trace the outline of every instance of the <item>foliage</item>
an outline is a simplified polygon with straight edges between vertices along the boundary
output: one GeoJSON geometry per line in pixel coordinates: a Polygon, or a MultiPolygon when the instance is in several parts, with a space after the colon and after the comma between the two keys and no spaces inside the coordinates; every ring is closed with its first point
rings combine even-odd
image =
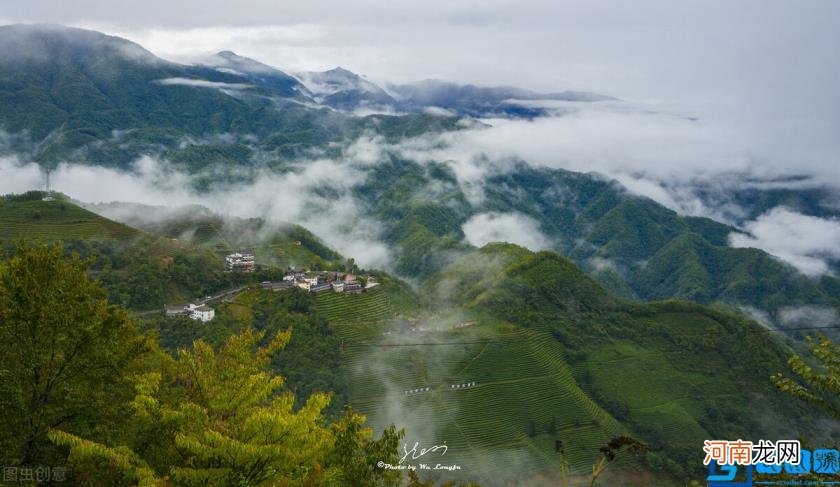
{"type": "Polygon", "coordinates": [[[594,486],[597,480],[607,467],[608,463],[614,461],[617,454],[623,450],[637,455],[650,449],[648,446],[633,438],[628,436],[620,436],[613,439],[599,450],[602,456],[598,463],[593,465],[591,478],[590,487],[594,486]]]}
{"type": "Polygon", "coordinates": [[[191,350],[181,349],[176,360],[166,361],[161,369],[138,376],[135,381],[136,395],[131,405],[132,415],[122,429],[132,434],[125,436],[123,446],[88,441],[54,427],[49,438],[71,449],[71,462],[97,477],[131,479],[142,485],[157,485],[171,481],[180,485],[355,485],[396,485],[400,476],[374,467],[378,460],[396,461],[396,444],[403,433],[390,428],[378,439],[374,439],[370,430],[363,427],[363,418],[351,412],[331,426],[326,425],[322,412],[329,402],[329,393],[314,393],[300,409],[294,409],[294,393],[281,391],[284,379],[268,370],[272,355],[287,345],[291,337],[291,330],[279,333],[261,347],[264,333],[247,330],[241,334],[232,336],[218,352],[201,340],[195,342],[191,350]]]}
{"type": "Polygon", "coordinates": [[[798,355],[791,356],[787,363],[798,377],[798,380],[785,376],[780,372],[771,377],[774,384],[783,392],[823,408],[836,418],[840,418],[840,347],[823,335],[819,335],[816,341],[810,337],[806,339],[811,352],[818,365],[817,370],[798,355]]]}
{"type": "Polygon", "coordinates": [[[59,427],[69,432],[111,438],[113,433],[109,426],[122,417],[121,404],[130,394],[129,375],[134,365],[151,345],[136,332],[125,311],[108,304],[101,288],[86,277],[87,263],[74,256],[65,261],[61,247],[32,247],[20,244],[15,256],[0,266],[0,339],[4,345],[0,350],[0,402],[2,406],[0,450],[4,464],[51,464],[61,459],[62,454],[46,440],[47,429],[59,427]]]}

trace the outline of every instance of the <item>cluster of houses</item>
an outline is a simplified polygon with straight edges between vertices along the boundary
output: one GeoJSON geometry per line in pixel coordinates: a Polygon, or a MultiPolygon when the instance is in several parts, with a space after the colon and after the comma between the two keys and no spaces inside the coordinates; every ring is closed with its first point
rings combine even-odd
{"type": "MultiPolygon", "coordinates": [[[[319,294],[326,291],[355,294],[365,292],[379,284],[374,276],[365,277],[365,283],[352,274],[332,271],[323,271],[307,272],[297,271],[293,269],[285,273],[281,281],[276,282],[266,281],[261,283],[261,288],[279,291],[296,287],[303,289],[313,294],[319,294]]],[[[215,318],[215,310],[200,300],[198,304],[190,303],[169,305],[165,305],[165,313],[167,317],[185,316],[207,323],[215,318]]],[[[251,250],[242,250],[225,256],[225,270],[232,272],[251,272],[255,270],[255,253],[251,250]]],[[[227,293],[238,293],[242,288],[227,293]]],[[[223,294],[212,299],[225,295],[223,294]]]]}
{"type": "Polygon", "coordinates": [[[189,303],[187,304],[183,304],[167,305],[165,308],[165,313],[167,317],[182,316],[187,316],[195,320],[206,322],[213,320],[215,316],[215,310],[205,304],[197,304],[189,303]]]}
{"type": "Polygon", "coordinates": [[[262,283],[262,288],[277,291],[298,287],[316,295],[324,292],[331,291],[338,293],[346,293],[355,294],[364,292],[369,289],[378,285],[374,276],[368,276],[364,284],[354,274],[330,271],[309,272],[289,271],[284,276],[282,281],[276,282],[266,281],[262,283]]]}

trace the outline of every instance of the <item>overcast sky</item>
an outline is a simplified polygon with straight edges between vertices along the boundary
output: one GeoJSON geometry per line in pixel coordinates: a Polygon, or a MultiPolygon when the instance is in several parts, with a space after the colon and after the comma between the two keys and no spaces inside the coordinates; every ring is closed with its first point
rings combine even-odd
{"type": "Polygon", "coordinates": [[[747,92],[821,91],[837,79],[837,26],[840,19],[840,3],[832,1],[708,1],[672,0],[610,1],[524,0],[392,1],[347,0],[292,2],[269,0],[207,0],[122,2],[91,0],[4,0],[0,6],[0,18],[7,22],[51,22],[90,27],[129,37],[166,58],[183,58],[227,48],[287,69],[320,69],[341,65],[379,79],[407,81],[433,77],[482,83],[513,83],[543,90],[589,89],[627,98],[701,100],[711,93],[734,98],[747,92]]]}

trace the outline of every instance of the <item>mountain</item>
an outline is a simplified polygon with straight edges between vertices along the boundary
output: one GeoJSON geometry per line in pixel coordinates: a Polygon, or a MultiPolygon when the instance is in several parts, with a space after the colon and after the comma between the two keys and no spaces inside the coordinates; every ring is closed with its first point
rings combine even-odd
{"type": "MultiPolygon", "coordinates": [[[[0,27],[0,127],[11,135],[4,150],[49,166],[64,162],[130,169],[138,156],[158,156],[192,177],[192,190],[203,191],[256,180],[263,170],[287,172],[312,155],[341,158],[341,145],[373,132],[392,145],[407,138],[466,127],[463,119],[424,113],[428,105],[478,117],[507,111],[508,116],[530,116],[507,104],[510,99],[538,101],[596,101],[604,96],[574,93],[539,94],[514,88],[481,88],[434,81],[389,88],[394,96],[364,78],[341,68],[295,78],[283,72],[229,52],[221,52],[205,65],[189,66],[162,60],[130,41],[86,30],[50,25],[15,25],[0,27]],[[412,114],[355,116],[343,111],[380,104],[412,114]]],[[[531,220],[546,240],[546,246],[566,255],[615,293],[631,299],[689,298],[703,304],[722,303],[766,312],[775,323],[789,310],[810,306],[838,310],[840,280],[832,275],[806,280],[790,266],[760,250],[729,248],[728,237],[737,228],[707,219],[682,216],[652,201],[629,193],[617,183],[597,175],[534,167],[523,161],[513,161],[509,170],[492,173],[481,182],[479,199],[468,197],[448,160],[422,164],[404,158],[398,152],[385,156],[386,161],[365,167],[350,191],[362,213],[377,223],[380,236],[393,251],[395,270],[406,278],[421,279],[437,272],[460,254],[473,250],[463,226],[478,216],[506,215],[531,220]]],[[[762,209],[781,203],[829,213],[817,195],[779,191],[764,192],[747,188],[734,194],[734,204],[762,209]]],[[[708,187],[709,201],[718,193],[708,187]]]]}
{"type": "Polygon", "coordinates": [[[308,99],[313,96],[306,87],[295,77],[277,69],[250,58],[240,56],[231,51],[222,51],[201,61],[199,65],[210,67],[218,71],[233,74],[247,79],[255,84],[276,90],[281,95],[290,97],[301,96],[308,99]]]}
{"type": "Polygon", "coordinates": [[[557,93],[541,93],[514,87],[503,86],[495,87],[481,87],[468,84],[464,85],[438,80],[426,80],[414,83],[388,86],[397,96],[403,109],[418,109],[426,107],[435,107],[451,111],[458,114],[479,117],[505,116],[532,117],[546,114],[549,109],[535,102],[557,101],[568,102],[591,102],[615,100],[615,98],[594,93],[569,91],[557,93]]]}
{"type": "Polygon", "coordinates": [[[277,278],[278,270],[242,275],[224,272],[224,255],[234,251],[247,248],[256,251],[258,265],[284,270],[288,266],[315,267],[344,265],[344,258],[326,246],[311,232],[297,225],[268,226],[262,220],[223,219],[207,210],[194,207],[176,210],[141,205],[111,204],[87,205],[86,209],[62,194],[33,191],[26,194],[0,196],[0,253],[13,254],[18,242],[61,244],[67,253],[75,252],[84,258],[92,259],[92,273],[105,286],[111,301],[137,311],[158,310],[166,303],[182,302],[245,284],[277,278]],[[118,217],[132,226],[106,218],[103,214],[118,217]]]}
{"type": "MultiPolygon", "coordinates": [[[[556,485],[555,439],[563,440],[567,459],[575,471],[587,471],[601,446],[618,435],[631,435],[652,447],[645,455],[620,457],[610,468],[630,485],[681,485],[704,474],[697,457],[699,443],[710,437],[819,437],[825,418],[775,390],[768,376],[786,368],[785,359],[793,352],[781,334],[774,334],[741,314],[682,301],[638,303],[613,296],[571,260],[550,251],[534,252],[512,244],[489,244],[478,249],[465,247],[451,261],[418,281],[416,289],[380,271],[364,271],[380,284],[362,294],[329,293],[312,296],[297,289],[279,293],[252,288],[231,299],[214,303],[218,316],[208,324],[168,319],[150,312],[136,315],[140,326],[173,352],[201,337],[214,345],[249,327],[274,332],[293,326],[294,348],[272,359],[273,367],[287,371],[290,385],[303,395],[326,388],[337,392],[336,411],[345,403],[367,415],[369,423],[379,429],[392,421],[407,429],[407,439],[429,445],[446,437],[446,461],[462,465],[460,472],[446,472],[446,478],[476,480],[489,485],[508,485],[528,479],[536,485],[556,485]]],[[[160,305],[279,278],[287,261],[276,259],[293,247],[311,252],[312,260],[298,263],[307,268],[340,256],[321,245],[317,237],[298,227],[273,232],[260,219],[224,219],[198,206],[176,209],[122,204],[90,205],[95,211],[135,223],[141,231],[93,214],[60,195],[33,192],[0,200],[0,221],[10,253],[17,238],[45,237],[93,261],[91,272],[103,285],[111,301],[141,312],[160,309],[160,305]],[[252,274],[224,273],[220,254],[242,245],[254,246],[267,269],[252,274]]],[[[432,235],[446,235],[451,224],[442,209],[415,203],[407,212],[409,234],[418,224],[432,235]]],[[[690,232],[669,244],[712,245],[690,232]]],[[[585,174],[555,174],[592,186],[585,174]]],[[[654,219],[665,213],[651,210],[654,219]]]]}
{"type": "Polygon", "coordinates": [[[217,163],[226,166],[220,172],[230,172],[230,164],[250,165],[268,160],[282,166],[285,162],[372,130],[392,139],[463,127],[456,117],[441,117],[427,111],[432,106],[466,116],[537,115],[540,111],[507,104],[503,99],[511,94],[525,98],[542,96],[514,89],[484,89],[445,84],[430,96],[422,97],[416,89],[397,98],[361,76],[341,68],[296,77],[252,59],[225,50],[195,65],[185,65],[163,60],[131,41],[93,31],[49,24],[23,25],[0,26],[0,128],[8,134],[0,151],[17,154],[51,167],[60,161],[127,168],[141,155],[156,155],[173,161],[195,171],[217,163]],[[351,112],[358,110],[402,114],[355,116],[351,112]]]}
{"type": "Polygon", "coordinates": [[[111,202],[113,203],[83,204],[86,208],[99,214],[153,234],[213,249],[217,253],[224,254],[247,248],[255,251],[257,264],[282,268],[320,266],[331,263],[338,266],[344,262],[344,257],[330,248],[306,228],[292,223],[276,224],[271,225],[259,218],[222,217],[199,205],[193,205],[174,208],[111,202]]]}
{"type": "Polygon", "coordinates": [[[172,160],[193,172],[215,164],[224,165],[223,172],[232,170],[231,164],[249,166],[266,159],[279,164],[333,143],[354,138],[372,127],[389,138],[455,128],[457,121],[424,115],[355,117],[306,101],[304,88],[295,80],[274,71],[266,72],[252,61],[223,53],[216,58],[245,72],[240,75],[201,65],[191,66],[161,60],[131,41],[87,30],[51,25],[9,25],[0,29],[0,128],[10,134],[8,146],[1,148],[49,166],[61,161],[127,168],[141,155],[157,155],[172,160]]]}
{"type": "MultiPolygon", "coordinates": [[[[548,246],[573,260],[614,293],[631,299],[650,300],[677,298],[689,299],[703,304],[722,303],[732,306],[753,308],[769,314],[770,320],[779,323],[783,314],[793,308],[814,306],[840,310],[838,278],[831,276],[814,279],[804,276],[791,266],[761,250],[729,247],[728,237],[739,229],[707,218],[682,216],[652,200],[630,193],[619,184],[596,174],[578,173],[559,169],[537,168],[521,162],[503,173],[489,176],[482,183],[480,200],[472,203],[447,164],[420,164],[400,158],[372,168],[366,180],[357,190],[370,217],[383,223],[383,237],[396,251],[396,271],[407,276],[429,276],[442,268],[454,257],[470,249],[464,229],[466,224],[479,215],[511,215],[514,219],[534,222],[534,228],[546,237],[548,246]],[[436,188],[432,194],[425,188],[436,188]]],[[[510,231],[499,239],[517,238],[516,231],[510,231]]]]}
{"type": "Polygon", "coordinates": [[[379,86],[348,70],[338,67],[327,71],[319,72],[307,72],[299,75],[318,102],[341,110],[352,110],[365,108],[376,109],[395,109],[397,105],[396,101],[384,90],[379,86]]]}
{"type": "Polygon", "coordinates": [[[407,437],[426,445],[445,437],[447,446],[446,461],[463,465],[454,478],[508,486],[529,478],[537,485],[557,485],[555,439],[561,439],[573,471],[590,470],[598,448],[617,435],[631,435],[652,446],[650,453],[617,461],[623,485],[678,485],[704,475],[697,456],[698,444],[710,437],[732,435],[749,437],[776,435],[774,416],[801,419],[793,429],[807,435],[814,431],[813,417],[800,405],[777,392],[767,377],[785,364],[790,351],[780,338],[740,315],[685,302],[629,303],[611,296],[572,262],[552,252],[533,252],[510,244],[491,244],[460,257],[421,283],[420,294],[427,306],[400,320],[382,322],[358,314],[335,328],[345,347],[341,365],[349,380],[349,405],[366,414],[377,428],[392,421],[407,427],[407,437]],[[659,478],[633,481],[633,472],[646,471],[659,478]]]}

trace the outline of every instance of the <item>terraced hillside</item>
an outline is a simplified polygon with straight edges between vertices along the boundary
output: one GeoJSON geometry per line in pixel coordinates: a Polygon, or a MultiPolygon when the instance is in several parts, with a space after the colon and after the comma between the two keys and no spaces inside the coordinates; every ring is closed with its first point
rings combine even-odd
{"type": "Polygon", "coordinates": [[[181,302],[273,277],[268,273],[241,274],[224,272],[224,260],[210,249],[188,242],[156,235],[114,221],[82,208],[62,195],[54,194],[47,198],[45,193],[36,191],[18,195],[8,195],[0,198],[0,248],[12,254],[20,241],[28,243],[42,242],[61,243],[67,253],[74,253],[92,261],[89,273],[104,286],[112,303],[119,304],[131,309],[142,311],[161,309],[164,303],[181,302]]]}
{"type": "Polygon", "coordinates": [[[316,308],[319,313],[335,324],[344,324],[364,321],[371,322],[378,322],[394,317],[395,311],[390,306],[388,294],[380,289],[374,288],[362,294],[335,293],[331,292],[325,293],[317,297],[316,308]]]}
{"type": "Polygon", "coordinates": [[[446,443],[448,449],[445,455],[424,457],[429,463],[458,464],[463,469],[456,478],[510,484],[523,479],[523,472],[551,471],[558,461],[552,447],[555,438],[574,439],[575,449],[570,452],[569,460],[577,469],[584,470],[595,460],[599,446],[627,430],[580,389],[556,341],[549,336],[490,320],[479,320],[465,329],[436,332],[401,332],[388,324],[379,325],[379,338],[359,339],[346,333],[347,326],[338,328],[340,336],[346,340],[343,362],[350,386],[350,405],[368,416],[374,425],[381,428],[392,422],[405,427],[408,446],[417,441],[424,447],[446,443]]]}
{"type": "Polygon", "coordinates": [[[122,239],[137,236],[139,232],[131,227],[109,220],[73,204],[60,197],[44,200],[47,194],[39,192],[35,192],[25,195],[0,198],[0,241],[8,242],[23,239],[50,242],[59,240],[82,239],[122,239]]]}
{"type": "MultiPolygon", "coordinates": [[[[427,463],[458,464],[463,469],[445,477],[479,480],[495,485],[514,484],[539,472],[546,485],[556,485],[558,460],[553,441],[562,440],[574,471],[584,475],[598,458],[598,449],[617,435],[631,435],[654,448],[642,457],[622,456],[614,467],[657,475],[657,485],[679,485],[702,476],[699,454],[703,439],[720,436],[777,437],[783,423],[805,436],[814,432],[814,415],[775,391],[768,378],[772,372],[785,369],[786,346],[755,323],[733,314],[683,302],[628,304],[609,296],[575,265],[553,253],[536,253],[510,245],[491,245],[460,260],[426,283],[427,302],[445,303],[440,308],[427,307],[412,318],[380,321],[381,313],[364,314],[362,305],[337,312],[339,300],[330,297],[316,306],[336,322],[335,329],[342,342],[342,367],[349,386],[349,403],[379,428],[392,422],[405,427],[409,448],[415,440],[425,447],[446,443],[448,450],[444,456],[426,455],[427,463]],[[442,301],[440,289],[448,290],[442,301]]],[[[365,297],[375,311],[375,295],[365,297]]]]}

